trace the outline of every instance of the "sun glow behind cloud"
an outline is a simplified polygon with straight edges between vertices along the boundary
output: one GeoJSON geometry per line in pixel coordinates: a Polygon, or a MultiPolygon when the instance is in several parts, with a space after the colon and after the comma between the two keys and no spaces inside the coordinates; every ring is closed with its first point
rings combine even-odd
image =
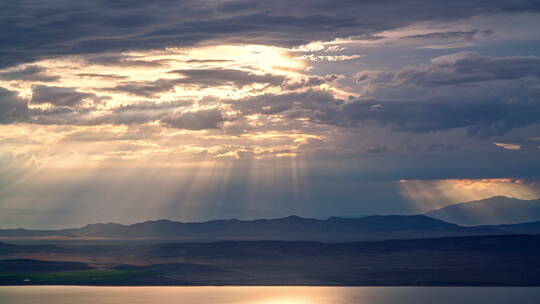
{"type": "Polygon", "coordinates": [[[538,189],[538,183],[525,181],[521,179],[503,178],[496,178],[494,179],[459,179],[437,180],[402,180],[398,183],[402,193],[414,206],[420,212],[424,212],[440,208],[452,204],[462,202],[478,200],[489,198],[496,196],[504,196],[527,200],[540,198],[540,192],[538,189]]]}
{"type": "MultiPolygon", "coordinates": [[[[326,140],[319,128],[306,127],[310,123],[301,117],[293,125],[279,113],[267,115],[243,113],[230,105],[228,99],[240,103],[251,97],[303,92],[314,88],[329,89],[330,80],[306,74],[309,64],[286,48],[252,45],[222,45],[184,49],[169,48],[161,50],[58,57],[35,62],[30,66],[47,72],[43,80],[0,80],[0,85],[17,93],[38,114],[46,112],[48,121],[0,125],[0,146],[4,149],[0,161],[12,165],[3,169],[6,181],[1,190],[3,197],[0,208],[27,210],[68,210],[81,208],[74,222],[92,222],[97,220],[84,217],[88,210],[95,215],[98,210],[108,209],[112,212],[129,214],[129,210],[138,210],[139,220],[163,217],[193,219],[207,216],[219,218],[224,209],[232,209],[226,202],[228,196],[237,197],[240,203],[235,210],[237,215],[254,213],[263,214],[265,207],[257,206],[263,196],[268,201],[280,198],[273,192],[277,187],[296,197],[302,191],[305,162],[295,158],[307,142],[326,140]],[[64,104],[54,104],[62,99],[64,104]],[[96,190],[78,191],[83,188],[96,190]]],[[[7,69],[8,72],[26,70],[29,64],[7,69]]],[[[268,214],[287,215],[275,210],[268,214]]]]}
{"type": "MultiPolygon", "coordinates": [[[[35,100],[37,84],[53,99],[70,94],[80,96],[77,104],[69,105],[75,107],[77,117],[49,115],[49,126],[36,127],[32,125],[2,126],[6,131],[0,140],[13,143],[9,153],[27,163],[36,162],[62,166],[74,161],[84,164],[120,159],[146,161],[166,157],[170,166],[203,152],[219,158],[228,157],[237,158],[247,153],[255,157],[294,157],[299,146],[311,139],[321,139],[321,135],[300,128],[291,130],[279,116],[242,115],[223,100],[239,100],[255,96],[304,91],[314,87],[329,88],[325,81],[304,85],[310,76],[305,74],[308,64],[284,48],[255,45],[222,45],[183,49],[171,48],[153,51],[114,53],[95,56],[68,56],[34,62],[31,66],[44,69],[53,81],[0,81],[0,85],[17,92],[22,99],[35,100]],[[206,118],[203,111],[219,111],[215,122],[201,123],[181,129],[164,127],[158,120],[172,113],[184,116],[181,126],[206,118]],[[106,122],[115,116],[121,120],[106,122]],[[31,133],[32,143],[25,142],[31,133]],[[221,124],[225,131],[215,130],[221,124]],[[186,155],[175,160],[173,156],[186,155]]],[[[45,101],[39,104],[34,103],[30,106],[37,111],[64,111],[45,101]]],[[[7,70],[25,70],[24,65],[7,70]]]]}

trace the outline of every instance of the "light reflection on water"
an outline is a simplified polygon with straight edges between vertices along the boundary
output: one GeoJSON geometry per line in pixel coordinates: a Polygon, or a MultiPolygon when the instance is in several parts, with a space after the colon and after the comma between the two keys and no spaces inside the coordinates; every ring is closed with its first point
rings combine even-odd
{"type": "Polygon", "coordinates": [[[74,286],[24,286],[20,287],[0,287],[0,304],[92,304],[96,303],[105,304],[140,304],[145,303],[168,304],[297,304],[415,304],[425,303],[446,304],[476,304],[487,303],[491,304],[506,303],[535,304],[540,303],[540,288],[531,288],[521,287],[517,288],[473,287],[96,287],[74,286]]]}

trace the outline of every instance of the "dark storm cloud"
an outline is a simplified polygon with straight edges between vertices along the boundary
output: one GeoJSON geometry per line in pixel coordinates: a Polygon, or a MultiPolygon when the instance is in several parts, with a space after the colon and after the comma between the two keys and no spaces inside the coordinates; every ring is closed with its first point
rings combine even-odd
{"type": "Polygon", "coordinates": [[[0,80],[5,80],[9,81],[14,80],[30,81],[45,82],[51,82],[56,80],[60,77],[47,74],[45,69],[39,66],[34,65],[30,65],[18,69],[0,72],[0,80]]]}
{"type": "Polygon", "coordinates": [[[385,30],[393,29],[424,21],[450,21],[484,14],[532,12],[540,9],[538,2],[532,0],[464,1],[423,0],[401,1],[346,1],[310,0],[293,2],[284,0],[270,1],[173,1],[169,0],[147,1],[84,1],[49,0],[45,1],[14,1],[2,3],[0,7],[0,66],[7,66],[51,56],[66,54],[93,54],[139,49],[161,48],[171,46],[188,47],[203,41],[216,40],[244,43],[255,43],[288,46],[303,44],[316,40],[329,40],[339,37],[370,35],[385,30]]]}
{"type": "Polygon", "coordinates": [[[216,109],[210,109],[206,110],[202,110],[195,112],[187,112],[176,114],[172,114],[165,117],[161,122],[164,125],[168,127],[180,129],[194,130],[219,129],[222,123],[226,121],[222,114],[220,110],[216,109]]]}
{"type": "Polygon", "coordinates": [[[398,82],[415,84],[425,86],[472,84],[477,82],[497,80],[507,80],[518,79],[528,77],[540,78],[540,57],[531,56],[527,57],[516,56],[510,57],[496,57],[484,56],[471,52],[465,52],[436,58],[430,64],[406,68],[396,74],[394,80],[398,82]]]}
{"type": "Polygon", "coordinates": [[[333,123],[337,125],[354,126],[364,122],[372,121],[379,124],[391,126],[396,131],[416,133],[429,132],[460,128],[467,128],[468,135],[479,137],[488,137],[503,134],[514,128],[528,125],[540,121],[540,108],[537,101],[524,101],[515,103],[510,100],[497,100],[477,102],[459,99],[446,102],[434,100],[423,100],[419,101],[411,100],[390,101],[380,100],[357,100],[343,105],[338,112],[334,113],[335,116],[326,116],[322,119],[327,123],[333,123]]]}
{"type": "Polygon", "coordinates": [[[540,121],[540,57],[490,57],[468,52],[454,54],[435,58],[428,64],[407,67],[397,72],[362,72],[356,75],[358,81],[370,89],[373,99],[361,99],[346,103],[334,114],[323,117],[322,121],[338,124],[354,125],[360,122],[370,121],[391,126],[397,131],[414,132],[426,132],[460,128],[466,128],[469,135],[477,137],[487,137],[504,134],[514,128],[526,126],[540,121]]]}
{"type": "Polygon", "coordinates": [[[57,106],[66,106],[70,107],[79,105],[81,103],[85,100],[92,100],[93,102],[97,102],[103,99],[92,93],[88,93],[78,92],[75,88],[58,87],[54,86],[34,85],[32,88],[32,93],[33,91],[31,102],[35,104],[42,104],[46,103],[51,104],[57,106]]]}
{"type": "Polygon", "coordinates": [[[28,105],[26,101],[18,97],[16,93],[5,89],[0,87],[0,124],[9,124],[27,120],[29,115],[28,105]]]}
{"type": "Polygon", "coordinates": [[[511,80],[529,77],[536,78],[540,78],[540,57],[532,56],[527,57],[521,56],[499,57],[483,56],[473,52],[462,52],[435,58],[428,64],[407,67],[397,72],[374,72],[370,71],[357,73],[356,78],[358,82],[368,82],[371,84],[396,84],[400,85],[405,84],[412,84],[425,87],[460,85],[470,85],[479,82],[501,80],[511,80]]]}

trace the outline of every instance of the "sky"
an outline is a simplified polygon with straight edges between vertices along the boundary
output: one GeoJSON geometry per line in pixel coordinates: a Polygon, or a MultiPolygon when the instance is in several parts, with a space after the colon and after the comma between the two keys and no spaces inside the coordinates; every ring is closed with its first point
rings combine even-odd
{"type": "Polygon", "coordinates": [[[186,221],[201,221],[222,218],[271,218],[295,214],[306,217],[355,216],[374,214],[414,214],[460,202],[502,195],[530,200],[540,196],[540,4],[533,0],[485,0],[334,1],[322,0],[276,1],[68,0],[21,0],[0,2],[0,227],[57,228],[100,222],[130,223],[159,218],[186,221]]]}

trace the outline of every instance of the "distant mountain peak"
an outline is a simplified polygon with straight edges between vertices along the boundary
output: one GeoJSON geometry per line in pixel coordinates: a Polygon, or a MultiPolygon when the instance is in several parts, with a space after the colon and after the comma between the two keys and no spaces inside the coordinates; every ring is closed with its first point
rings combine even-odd
{"type": "Polygon", "coordinates": [[[81,229],[88,228],[93,228],[114,227],[123,226],[122,224],[114,223],[110,222],[112,223],[102,223],[88,224],[81,228],[81,229]]]}
{"type": "Polygon", "coordinates": [[[452,205],[425,213],[425,215],[449,222],[468,226],[487,225],[510,224],[525,222],[540,221],[540,199],[529,200],[525,200],[503,196],[496,196],[490,198],[460,203],[452,205]]]}
{"type": "Polygon", "coordinates": [[[514,197],[509,197],[501,195],[497,195],[499,196],[495,196],[490,198],[487,198],[482,200],[498,199],[518,199],[514,197]]]}
{"type": "Polygon", "coordinates": [[[298,220],[307,219],[302,217],[301,217],[297,215],[293,215],[295,214],[291,215],[287,217],[283,218],[285,219],[294,220],[298,220]]]}
{"type": "Polygon", "coordinates": [[[145,221],[139,224],[161,224],[176,223],[176,222],[166,219],[159,219],[157,220],[151,220],[145,221]]]}

